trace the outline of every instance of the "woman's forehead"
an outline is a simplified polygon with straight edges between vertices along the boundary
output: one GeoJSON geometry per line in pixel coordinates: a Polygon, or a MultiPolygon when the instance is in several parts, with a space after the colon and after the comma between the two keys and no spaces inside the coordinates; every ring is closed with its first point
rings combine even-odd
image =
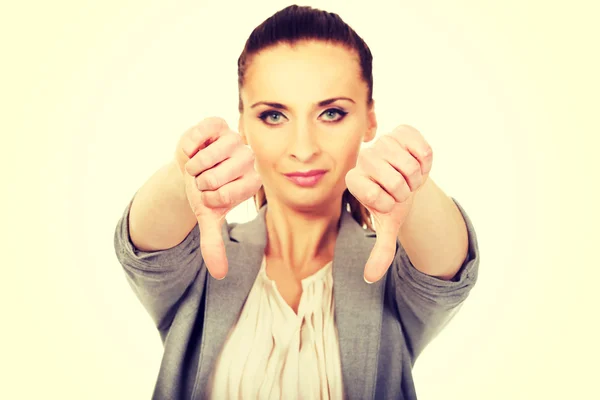
{"type": "Polygon", "coordinates": [[[366,85],[362,79],[359,61],[357,54],[341,45],[319,42],[307,42],[292,46],[285,44],[280,44],[262,51],[253,57],[245,75],[243,93],[251,101],[260,97],[260,101],[275,101],[284,102],[286,98],[293,102],[312,101],[318,101],[328,98],[338,96],[357,97],[366,96],[366,85]]]}

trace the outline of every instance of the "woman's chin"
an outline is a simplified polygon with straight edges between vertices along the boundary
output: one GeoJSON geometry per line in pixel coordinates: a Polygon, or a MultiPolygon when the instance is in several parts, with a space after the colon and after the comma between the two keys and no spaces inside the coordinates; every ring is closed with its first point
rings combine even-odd
{"type": "Polygon", "coordinates": [[[331,196],[332,190],[313,190],[311,191],[305,191],[302,193],[289,191],[291,192],[285,194],[284,203],[290,207],[302,212],[309,212],[322,211],[332,206],[337,200],[331,196]]]}

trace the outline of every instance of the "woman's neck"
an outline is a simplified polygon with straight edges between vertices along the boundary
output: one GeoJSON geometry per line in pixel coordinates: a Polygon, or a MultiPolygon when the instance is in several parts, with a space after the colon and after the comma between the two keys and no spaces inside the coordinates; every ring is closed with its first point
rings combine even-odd
{"type": "Polygon", "coordinates": [[[317,213],[300,211],[278,201],[274,200],[269,202],[265,216],[268,239],[265,254],[269,257],[276,258],[298,272],[305,268],[309,268],[312,261],[316,259],[323,260],[328,260],[332,258],[336,241],[341,213],[341,202],[332,202],[332,206],[317,213]]]}

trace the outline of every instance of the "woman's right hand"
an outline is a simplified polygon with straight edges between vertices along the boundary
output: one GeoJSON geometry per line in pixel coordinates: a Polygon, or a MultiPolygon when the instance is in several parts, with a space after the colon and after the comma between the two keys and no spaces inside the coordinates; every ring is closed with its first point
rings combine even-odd
{"type": "Polygon", "coordinates": [[[175,157],[184,179],[187,197],[191,208],[197,219],[200,232],[200,249],[209,273],[216,279],[223,279],[229,270],[221,229],[224,218],[230,210],[256,193],[263,183],[254,167],[254,152],[242,142],[240,134],[231,130],[223,119],[212,117],[204,120],[187,130],[180,138],[177,145],[175,157]]]}

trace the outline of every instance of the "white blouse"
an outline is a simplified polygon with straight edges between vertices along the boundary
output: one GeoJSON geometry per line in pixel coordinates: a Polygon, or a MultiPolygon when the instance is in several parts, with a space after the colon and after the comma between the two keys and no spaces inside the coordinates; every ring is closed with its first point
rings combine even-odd
{"type": "Polygon", "coordinates": [[[296,314],[279,293],[276,284],[266,274],[266,261],[264,257],[261,268],[244,306],[239,319],[226,340],[211,379],[210,399],[343,399],[342,375],[337,330],[334,317],[332,261],[315,273],[301,281],[303,291],[296,314]]]}

